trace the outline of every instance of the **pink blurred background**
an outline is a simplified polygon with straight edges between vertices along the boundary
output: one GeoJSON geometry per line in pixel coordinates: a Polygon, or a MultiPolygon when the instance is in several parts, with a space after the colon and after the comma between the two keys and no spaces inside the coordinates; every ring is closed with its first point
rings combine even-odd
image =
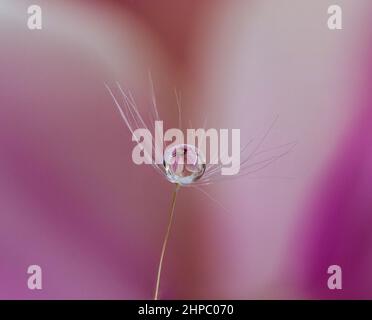
{"type": "Polygon", "coordinates": [[[134,165],[131,158],[133,143],[104,86],[116,81],[134,91],[142,109],[148,108],[150,92],[147,74],[152,73],[161,114],[171,121],[178,119],[173,89],[182,91],[183,118],[198,127],[207,119],[208,127],[241,128],[242,142],[260,137],[277,113],[280,117],[264,145],[268,147],[295,140],[299,142],[292,153],[264,169],[262,174],[213,185],[204,189],[227,209],[228,213],[198,190],[181,189],[176,208],[176,218],[165,262],[161,291],[162,299],[215,299],[372,298],[372,55],[371,30],[372,4],[370,0],[313,0],[211,1],[203,0],[51,1],[1,0],[0,7],[0,273],[0,299],[152,299],[157,265],[166,224],[173,186],[155,174],[151,167],[134,165]],[[331,31],[327,28],[327,7],[336,3],[343,8],[343,30],[331,31]],[[43,30],[32,31],[27,28],[27,6],[39,4],[43,11],[43,30]],[[27,266],[39,264],[43,271],[43,290],[27,289],[27,266]],[[327,268],[334,264],[341,265],[343,273],[343,290],[329,290],[327,268]]]}

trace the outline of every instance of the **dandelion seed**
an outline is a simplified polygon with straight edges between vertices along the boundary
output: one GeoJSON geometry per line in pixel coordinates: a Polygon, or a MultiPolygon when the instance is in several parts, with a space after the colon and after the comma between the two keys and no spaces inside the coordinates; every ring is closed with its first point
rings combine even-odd
{"type": "MultiPolygon", "coordinates": [[[[210,184],[248,175],[251,175],[267,167],[286,155],[293,149],[296,144],[295,142],[288,143],[278,146],[260,150],[265,140],[269,134],[277,119],[276,118],[250,153],[248,148],[253,142],[253,140],[249,141],[240,151],[242,161],[239,163],[240,171],[236,176],[221,176],[220,172],[223,165],[213,160],[206,164],[205,157],[196,146],[188,144],[177,144],[166,148],[164,154],[156,154],[154,158],[162,158],[162,164],[157,163],[148,152],[144,151],[154,169],[170,182],[176,185],[172,195],[171,207],[169,213],[169,217],[167,229],[164,238],[161,251],[158,268],[154,296],[154,300],[158,300],[162,268],[172,224],[177,195],[180,187],[193,187],[203,193],[210,199],[226,210],[223,205],[201,188],[210,184]]],[[[117,82],[118,89],[123,99],[117,99],[110,87],[106,86],[124,122],[132,134],[135,140],[139,142],[134,134],[134,130],[143,128],[148,129],[149,126],[141,115],[138,109],[133,95],[129,92],[125,92],[117,82]]],[[[153,109],[149,113],[153,121],[160,121],[157,106],[152,79],[150,74],[150,79],[153,109]]],[[[179,124],[180,130],[182,125],[180,97],[176,91],[179,124]]],[[[155,139],[152,139],[152,145],[153,149],[158,150],[155,139]]]]}

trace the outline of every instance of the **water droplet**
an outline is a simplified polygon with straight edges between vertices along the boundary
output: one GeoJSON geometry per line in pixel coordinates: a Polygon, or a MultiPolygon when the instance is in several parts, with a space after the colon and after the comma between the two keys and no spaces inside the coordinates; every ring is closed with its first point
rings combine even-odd
{"type": "Polygon", "coordinates": [[[199,179],[204,174],[206,166],[202,156],[199,151],[195,146],[184,144],[180,144],[178,145],[172,146],[166,149],[164,155],[164,164],[166,175],[169,181],[173,183],[177,183],[181,185],[185,185],[190,184],[195,181],[199,179]]]}

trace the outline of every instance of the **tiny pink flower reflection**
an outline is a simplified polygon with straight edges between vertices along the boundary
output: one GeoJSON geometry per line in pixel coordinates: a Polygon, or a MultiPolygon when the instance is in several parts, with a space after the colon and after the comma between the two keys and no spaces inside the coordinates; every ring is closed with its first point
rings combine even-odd
{"type": "Polygon", "coordinates": [[[205,161],[200,158],[202,157],[198,149],[194,146],[186,144],[179,144],[172,147],[167,148],[164,154],[164,159],[163,163],[165,170],[167,178],[170,182],[175,183],[181,185],[188,185],[196,181],[203,176],[207,165],[203,162],[205,161]]]}
{"type": "MultiPolygon", "coordinates": [[[[253,174],[267,167],[290,152],[296,144],[296,142],[291,142],[264,150],[260,150],[265,140],[269,134],[278,117],[277,116],[268,129],[249,153],[248,148],[254,141],[252,138],[240,151],[241,160],[239,164],[239,173],[235,175],[221,175],[221,170],[224,165],[215,159],[211,159],[207,162],[205,155],[200,151],[196,145],[186,144],[178,144],[165,147],[164,153],[160,155],[162,162],[155,161],[151,153],[143,150],[148,158],[149,162],[158,173],[170,182],[175,184],[175,188],[173,192],[168,224],[162,246],[159,262],[154,293],[154,300],[158,300],[162,268],[165,254],[173,220],[177,193],[181,187],[192,187],[199,190],[225,210],[223,206],[201,187],[211,184],[253,174]]],[[[126,92],[121,88],[120,83],[116,83],[119,92],[121,96],[119,100],[107,84],[106,87],[112,98],[124,122],[131,133],[134,141],[140,143],[139,138],[136,136],[135,131],[143,128],[148,130],[149,126],[140,113],[138,109],[134,98],[130,91],[126,92]]],[[[150,78],[152,97],[152,107],[148,114],[153,122],[160,121],[153,85],[150,78]]],[[[181,105],[177,94],[176,96],[179,122],[179,128],[182,128],[181,105]]],[[[151,150],[157,150],[156,141],[152,138],[151,150]]],[[[156,131],[155,125],[152,125],[156,131]]]]}

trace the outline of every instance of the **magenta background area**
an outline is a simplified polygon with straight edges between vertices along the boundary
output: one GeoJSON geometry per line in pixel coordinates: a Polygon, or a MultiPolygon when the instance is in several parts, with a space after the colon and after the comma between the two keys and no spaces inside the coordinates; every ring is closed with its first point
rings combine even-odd
{"type": "Polygon", "coordinates": [[[343,30],[332,31],[327,28],[327,0],[188,1],[184,0],[132,1],[37,1],[43,11],[43,30],[32,31],[27,28],[27,8],[34,0],[2,0],[0,6],[0,275],[0,299],[152,299],[157,267],[174,186],[155,173],[151,166],[136,166],[130,156],[134,144],[104,85],[117,82],[133,92],[140,109],[145,115],[152,101],[147,72],[152,72],[160,113],[169,127],[177,126],[178,118],[174,88],[181,90],[184,125],[199,127],[207,120],[207,127],[241,129],[242,144],[252,139],[257,142],[276,116],[278,120],[263,145],[264,150],[293,140],[298,143],[291,153],[259,172],[234,180],[213,184],[204,189],[211,197],[194,188],[181,189],[176,207],[176,216],[165,261],[160,296],[164,299],[264,299],[372,298],[372,65],[371,56],[372,4],[370,0],[336,1],[343,9],[343,30]],[[341,265],[343,273],[343,290],[329,290],[327,269],[332,264],[341,265]],[[43,290],[29,290],[27,268],[34,264],[40,265],[43,272],[43,290]]]}

